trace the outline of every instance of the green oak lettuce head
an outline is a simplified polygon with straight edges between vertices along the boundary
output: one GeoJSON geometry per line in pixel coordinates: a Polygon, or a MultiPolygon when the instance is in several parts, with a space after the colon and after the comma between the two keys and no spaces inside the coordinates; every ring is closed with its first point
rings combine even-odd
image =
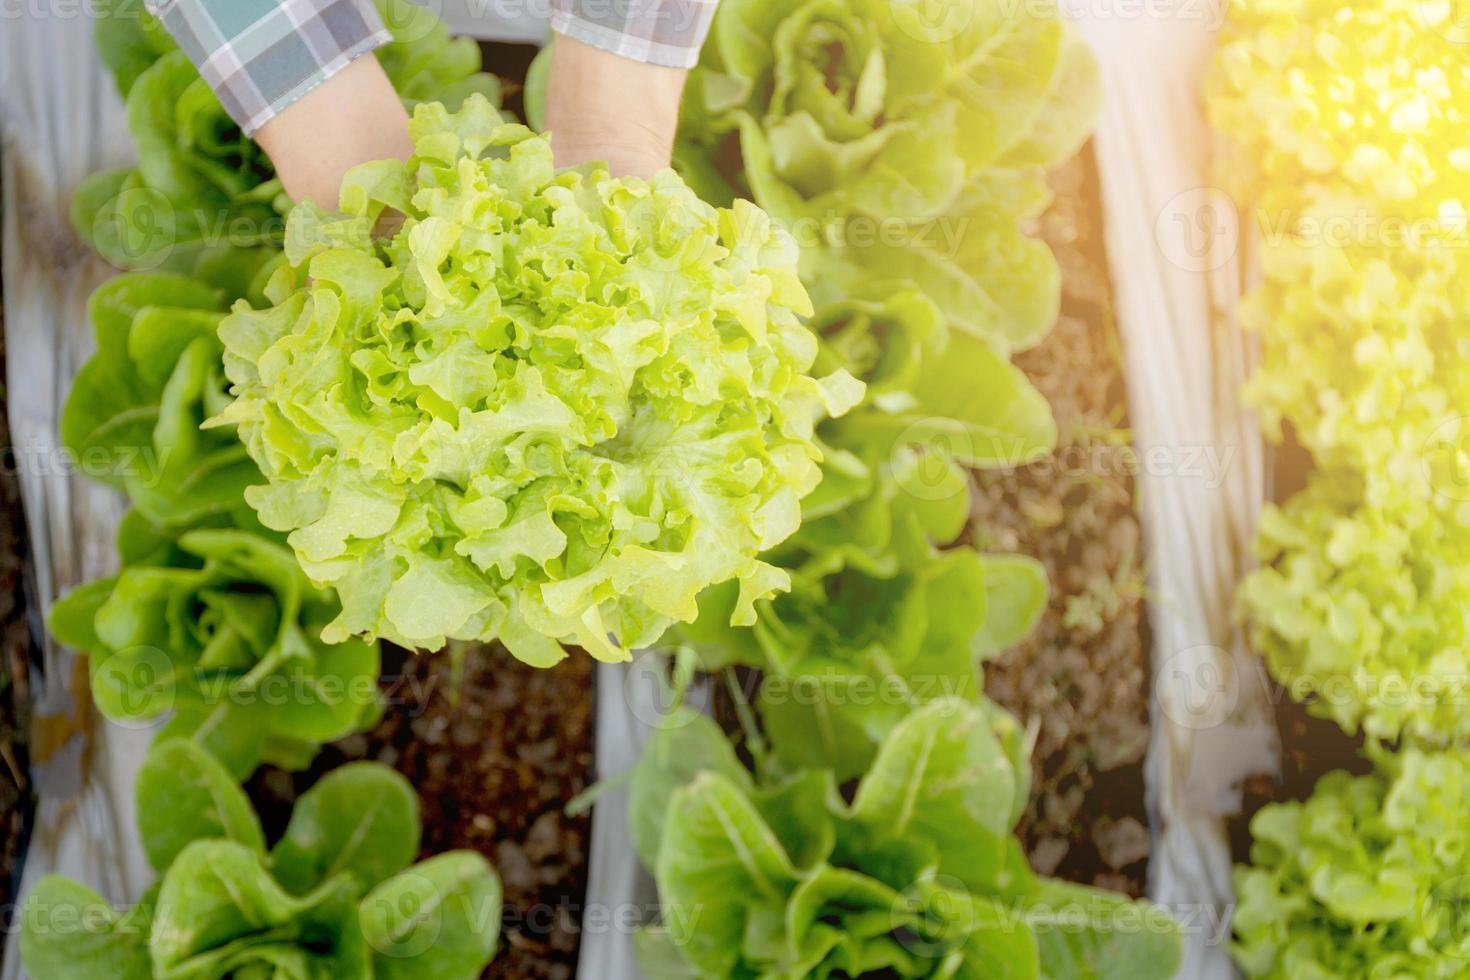
{"type": "Polygon", "coordinates": [[[1463,978],[1470,949],[1465,909],[1470,895],[1470,817],[1470,758],[1461,750],[1435,755],[1413,750],[1379,759],[1375,772],[1358,778],[1339,771],[1322,778],[1309,800],[1267,806],[1252,819],[1251,865],[1236,868],[1233,953],[1247,977],[1283,980],[1311,977],[1382,977],[1463,978]]]}
{"type": "Polygon", "coordinates": [[[1095,63],[1051,4],[1014,5],[992,0],[970,0],[940,5],[938,21],[922,3],[905,0],[731,0],[721,5],[705,56],[690,85],[681,156],[717,167],[708,157],[723,136],[739,134],[750,186],[761,201],[766,193],[806,214],[930,217],[944,212],[967,181],[993,170],[1054,163],[1076,151],[1096,106],[1095,63]]]}
{"type": "Polygon", "coordinates": [[[287,269],[271,285],[272,309],[237,308],[220,328],[238,401],[219,418],[234,423],[270,483],[246,492],[266,526],[285,531],[310,578],[337,587],[344,607],[327,636],[378,635],[406,645],[435,648],[449,639],[499,639],[527,663],[553,664],[573,642],[603,659],[620,659],[696,614],[695,596],[711,584],[738,581],[735,621],[751,622],[755,600],[788,586],[788,573],[756,558],[798,529],[802,501],[821,479],[814,424],[855,404],[863,386],[844,371],[812,379],[817,340],[800,320],[811,308],[796,271],[796,244],[749,202],[721,211],[702,203],[672,172],[649,179],[614,179],[593,168],[556,171],[548,141],[502,119],[487,101],[472,97],[458,114],[425,104],[413,116],[414,159],[367,164],[348,175],[342,191],[343,217],[301,207],[291,217],[287,269]],[[386,206],[408,215],[391,242],[373,243],[369,231],[386,206]]]}

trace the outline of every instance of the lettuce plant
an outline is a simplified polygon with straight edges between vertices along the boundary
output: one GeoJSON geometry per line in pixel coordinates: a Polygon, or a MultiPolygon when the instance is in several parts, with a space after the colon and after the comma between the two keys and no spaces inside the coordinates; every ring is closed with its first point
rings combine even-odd
{"type": "Polygon", "coordinates": [[[1316,473],[1309,487],[1280,508],[1268,508],[1262,517],[1257,547],[1265,564],[1243,580],[1238,598],[1250,617],[1253,639],[1273,673],[1296,699],[1308,699],[1311,712],[1334,720],[1346,731],[1389,742],[1404,736],[1423,745],[1455,744],[1470,735],[1470,720],[1465,717],[1467,623],[1463,612],[1470,599],[1470,538],[1455,516],[1460,506],[1402,498],[1386,509],[1363,503],[1364,483],[1344,473],[1316,473]]]}
{"type": "MultiPolygon", "coordinates": [[[[221,410],[229,401],[217,331],[232,291],[249,294],[250,269],[237,266],[226,279],[214,280],[154,272],[122,274],[104,283],[90,297],[88,307],[97,349],[79,370],[64,405],[60,428],[64,444],[85,474],[121,489],[151,522],[179,528],[230,514],[251,523],[243,498],[245,487],[260,481],[259,471],[232,430],[201,431],[200,424],[221,410]]],[[[252,255],[254,269],[267,265],[271,254],[263,250],[252,255]]]]}
{"type": "MultiPolygon", "coordinates": [[[[72,202],[72,223],[87,242],[118,268],[153,268],[163,264],[186,273],[202,258],[261,246],[280,247],[289,203],[263,151],[241,133],[187,57],[141,4],[107,0],[97,23],[98,47],[125,98],[128,124],[140,159],[137,168],[101,172],[83,181],[72,202]]],[[[375,53],[408,107],[432,99],[456,106],[472,92],[499,101],[499,80],[480,71],[480,53],[473,39],[451,39],[446,26],[428,9],[407,0],[375,0],[395,39],[375,53]]]]}
{"type": "Polygon", "coordinates": [[[840,369],[819,382],[808,375],[817,342],[798,317],[811,311],[796,272],[795,244],[751,204],[719,212],[697,200],[674,174],[615,180],[599,169],[555,170],[549,143],[473,96],[458,113],[421,105],[413,118],[414,159],[366,164],[345,178],[340,218],[305,207],[292,212],[289,263],[271,285],[272,308],[237,307],[220,328],[237,400],[216,421],[235,424],[269,483],[245,492],[266,526],[287,532],[308,577],[339,591],[344,610],[323,636],[378,635],[408,646],[438,648],[448,639],[501,639],[516,656],[536,666],[554,663],[573,640],[602,659],[620,659],[696,613],[695,595],[716,582],[739,581],[734,620],[750,622],[755,600],[788,586],[788,574],[756,557],[792,534],[820,474],[812,426],[824,415],[842,413],[860,397],[861,384],[840,369]],[[390,205],[408,216],[391,242],[374,243],[369,233],[380,212],[390,205]]]}
{"type": "Polygon", "coordinates": [[[121,526],[118,539],[125,567],[116,576],[84,585],[54,604],[49,626],[59,641],[89,654],[93,697],[105,715],[117,721],[144,721],[173,711],[164,734],[194,737],[217,755],[237,777],[244,778],[263,760],[295,769],[308,764],[318,746],[375,723],[379,709],[376,681],[380,665],[378,647],[355,639],[328,646],[319,637],[341,609],[332,594],[308,583],[289,549],[267,532],[228,528],[198,528],[173,539],[133,514],[121,526]]]}
{"type": "Polygon", "coordinates": [[[1470,920],[1467,916],[1470,879],[1466,793],[1470,790],[1470,757],[1458,751],[1436,755],[1410,750],[1398,755],[1382,755],[1373,774],[1355,778],[1340,771],[1322,778],[1309,801],[1269,805],[1252,819],[1252,866],[1237,868],[1235,879],[1238,902],[1233,921],[1235,958],[1247,976],[1288,980],[1306,977],[1386,977],[1452,978],[1464,976],[1470,953],[1470,920]]]}
{"type": "Polygon", "coordinates": [[[56,876],[41,879],[25,906],[20,948],[27,971],[36,980],[216,980],[251,977],[285,980],[389,980],[428,977],[474,980],[494,956],[500,923],[500,883],[491,867],[474,852],[450,852],[409,867],[419,848],[418,804],[410,784],[393,770],[370,762],[337,768],[300,798],[282,839],[267,851],[260,823],[242,790],[212,756],[187,740],[162,740],[151,749],[137,780],[138,819],[145,852],[160,878],[138,905],[119,913],[88,887],[56,876]]]}
{"type": "Polygon", "coordinates": [[[1057,270],[1047,247],[1023,234],[1022,223],[1046,203],[1046,193],[1032,171],[1070,156],[1081,143],[1097,107],[1096,67],[1090,53],[1050,3],[1021,7],[996,0],[971,0],[945,5],[938,23],[920,5],[876,0],[732,0],[722,4],[701,64],[691,77],[676,158],[682,171],[705,199],[720,203],[736,195],[749,197],[798,234],[804,246],[803,272],[819,300],[840,299],[875,282],[920,285],[954,324],[990,341],[998,350],[1029,346],[1042,336],[1055,318],[1057,270]]]}
{"type": "Polygon", "coordinates": [[[912,713],[892,731],[847,798],[841,794],[831,770],[805,770],[774,779],[751,776],[713,722],[684,708],[652,741],[631,777],[629,818],[636,846],[658,881],[665,920],[639,935],[640,960],[649,978],[804,977],[1097,977],[1168,980],[1178,970],[1182,949],[1178,926],[1168,914],[1109,893],[1038,879],[1031,873],[1010,830],[1025,800],[1028,768],[1008,755],[996,716],[964,701],[944,698],[912,713]]]}
{"type": "Polygon", "coordinates": [[[1464,25],[1455,23],[1455,6],[1406,0],[1367,0],[1347,6],[1307,0],[1244,0],[1231,5],[1229,23],[1208,82],[1208,106],[1212,123],[1229,137],[1221,179],[1258,218],[1289,222],[1305,214],[1345,216],[1362,207],[1407,221],[1427,219],[1441,227],[1421,226],[1420,233],[1435,236],[1462,226],[1470,196],[1470,152],[1464,145],[1465,95],[1470,83],[1463,57],[1464,25]]]}
{"type": "Polygon", "coordinates": [[[727,585],[701,597],[701,616],[678,635],[709,670],[735,663],[763,669],[762,706],[778,751],[792,764],[832,766],[842,779],[865,766],[882,737],[915,705],[946,695],[976,698],[981,688],[976,656],[997,652],[1026,634],[1045,602],[1046,584],[1040,568],[1026,559],[982,555],[967,547],[953,547],[971,515],[967,468],[1025,463],[1050,450],[1056,429],[1045,400],[1015,367],[980,341],[949,327],[932,300],[909,289],[875,301],[853,300],[825,307],[815,317],[818,371],[847,370],[865,383],[864,401],[845,416],[820,423],[817,433],[824,455],[822,483],[804,503],[802,527],[765,557],[791,575],[791,592],[757,603],[750,629],[727,626],[738,593],[727,585]]]}
{"type": "Polygon", "coordinates": [[[1470,346],[1461,331],[1470,266],[1464,201],[1470,200],[1470,157],[1463,152],[1463,94],[1470,91],[1470,75],[1453,56],[1446,10],[1392,0],[1336,8],[1312,3],[1253,0],[1236,6],[1210,82],[1211,116],[1227,136],[1223,174],[1258,227],[1264,284],[1246,300],[1242,321],[1261,335],[1262,360],[1247,390],[1274,438],[1289,425],[1320,467],[1307,490],[1263,518],[1259,551],[1269,565],[1250,576],[1240,588],[1241,607],[1273,672],[1298,697],[1312,697],[1312,710],[1375,739],[1407,738],[1430,746],[1461,742],[1469,730],[1459,709],[1466,681],[1463,566],[1470,549],[1467,531],[1464,436],[1470,423],[1470,346]]]}

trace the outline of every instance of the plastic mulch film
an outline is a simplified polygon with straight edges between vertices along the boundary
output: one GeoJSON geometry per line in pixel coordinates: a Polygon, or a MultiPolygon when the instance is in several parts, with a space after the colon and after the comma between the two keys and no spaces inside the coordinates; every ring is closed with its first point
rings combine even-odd
{"type": "MultiPolygon", "coordinates": [[[[57,431],[61,408],[71,378],[94,345],[84,305],[91,288],[110,273],[72,233],[67,215],[70,190],[89,173],[126,162],[130,152],[119,99],[94,50],[91,20],[78,8],[53,7],[40,16],[7,17],[0,38],[0,156],[3,161],[4,217],[3,267],[8,357],[7,404],[42,613],[59,594],[82,581],[112,572],[112,533],[123,506],[119,497],[80,475],[86,463],[63,452],[57,431]]],[[[150,736],[148,731],[116,727],[97,716],[87,692],[86,661],[47,639],[33,681],[32,776],[39,800],[20,890],[22,898],[41,875],[54,871],[81,879],[121,903],[137,898],[151,877],[136,839],[131,783],[150,736]]],[[[2,978],[21,977],[17,943],[7,942],[2,978]]]]}
{"type": "Polygon", "coordinates": [[[1263,675],[1231,617],[1234,588],[1249,566],[1250,544],[1267,489],[1266,457],[1256,421],[1238,396],[1251,365],[1252,348],[1239,329],[1234,310],[1250,267],[1235,210],[1223,193],[1210,186],[1212,139],[1202,105],[1202,82],[1225,14],[1214,1],[1156,4],[1127,17],[1122,8],[1076,0],[1074,12],[1104,66],[1104,105],[1096,139],[1114,289],[1139,466],[1137,481],[1149,570],[1154,698],[1146,774],[1155,841],[1149,886],[1150,897],[1174,909],[1188,931],[1185,980],[1224,980],[1236,974],[1225,947],[1233,898],[1224,818],[1240,808],[1240,782],[1251,773],[1276,771],[1279,748],[1263,675]]]}

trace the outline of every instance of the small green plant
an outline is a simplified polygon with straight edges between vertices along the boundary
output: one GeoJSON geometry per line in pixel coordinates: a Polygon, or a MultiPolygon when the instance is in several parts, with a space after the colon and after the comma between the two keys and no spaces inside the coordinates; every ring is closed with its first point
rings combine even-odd
{"type": "Polygon", "coordinates": [[[1013,754],[1015,724],[998,711],[957,699],[941,699],[914,711],[894,728],[845,798],[831,769],[750,774],[715,723],[685,708],[675,713],[651,743],[631,777],[629,815],[636,846],[658,881],[665,920],[638,937],[643,968],[650,978],[809,977],[1114,978],[1122,980],[1172,980],[1179,966],[1183,947],[1179,927],[1169,914],[1109,893],[1035,877],[1011,832],[1025,800],[1029,768],[1013,754]]]}
{"type": "Polygon", "coordinates": [[[232,528],[192,530],[176,538],[158,531],[133,512],[121,523],[118,540],[124,566],[117,576],[84,585],[54,604],[48,625],[59,641],[89,654],[93,697],[104,714],[117,721],[144,721],[172,712],[163,734],[189,737],[209,748],[237,778],[246,778],[263,760],[292,769],[306,767],[321,745],[373,724],[381,712],[376,680],[381,666],[378,647],[355,639],[331,646],[321,641],[321,631],[341,610],[331,593],[310,585],[287,547],[267,533],[232,528]]]}
{"type": "Polygon", "coordinates": [[[160,878],[137,905],[121,913],[84,885],[56,876],[43,878],[25,904],[20,950],[28,973],[37,980],[214,980],[269,976],[281,980],[390,980],[427,977],[474,980],[494,956],[500,923],[500,883],[484,859],[473,852],[452,852],[409,866],[419,847],[418,803],[406,779],[386,767],[365,762],[336,769],[300,798],[282,840],[267,850],[260,823],[236,781],[211,755],[187,740],[162,740],[151,749],[137,782],[138,819],[145,852],[160,878]]]}

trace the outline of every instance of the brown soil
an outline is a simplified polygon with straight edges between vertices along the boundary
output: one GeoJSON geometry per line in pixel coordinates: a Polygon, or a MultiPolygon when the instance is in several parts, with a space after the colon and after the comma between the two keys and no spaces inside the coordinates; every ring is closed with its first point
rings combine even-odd
{"type": "MultiPolygon", "coordinates": [[[[27,777],[27,734],[29,714],[28,669],[34,641],[28,615],[26,560],[26,532],[15,472],[15,454],[11,446],[4,383],[3,300],[0,300],[0,901],[9,907],[19,874],[19,860],[34,805],[27,777]]],[[[7,932],[0,929],[0,950],[7,932]]]]}
{"type": "Polygon", "coordinates": [[[580,652],[549,671],[528,668],[497,647],[473,647],[465,654],[462,677],[458,679],[448,653],[414,657],[389,646],[384,653],[382,689],[389,706],[376,729],[329,746],[305,774],[264,768],[246,785],[273,840],[283,831],[294,799],[326,772],[351,760],[372,759],[397,768],[416,786],[423,806],[423,856],[458,848],[478,850],[494,864],[504,883],[505,906],[501,952],[482,976],[510,980],[571,980],[576,969],[590,830],[588,817],[567,817],[563,806],[587,786],[592,773],[593,663],[580,652]]]}
{"type": "Polygon", "coordinates": [[[1059,428],[1058,451],[1050,458],[1021,469],[977,473],[973,540],[984,550],[1028,554],[1044,562],[1053,589],[1049,604],[1030,639],[986,666],[988,693],[1038,732],[1033,761],[1033,793],[1018,832],[1034,867],[1040,872],[1137,895],[1143,891],[1149,847],[1142,766],[1148,735],[1149,672],[1140,526],[1134,508],[1130,440],[1126,428],[1126,394],[1113,318],[1096,170],[1091,153],[1086,151],[1051,175],[1055,199],[1039,228],[1061,264],[1063,291],[1061,319],[1045,341],[1015,359],[1051,403],[1059,428]]]}
{"type": "MultiPolygon", "coordinates": [[[[1239,862],[1248,862],[1251,842],[1249,824],[1256,812],[1271,803],[1309,798],[1321,776],[1340,769],[1362,776],[1373,768],[1361,754],[1362,736],[1348,736],[1335,722],[1310,716],[1306,707],[1293,701],[1282,687],[1273,684],[1270,694],[1274,700],[1277,728],[1281,742],[1281,771],[1279,776],[1260,774],[1246,779],[1243,788],[1242,810],[1227,822],[1233,857],[1239,862]]],[[[1295,439],[1288,425],[1284,443],[1275,450],[1273,461],[1273,498],[1280,504],[1306,487],[1313,465],[1310,455],[1295,439]]]]}

